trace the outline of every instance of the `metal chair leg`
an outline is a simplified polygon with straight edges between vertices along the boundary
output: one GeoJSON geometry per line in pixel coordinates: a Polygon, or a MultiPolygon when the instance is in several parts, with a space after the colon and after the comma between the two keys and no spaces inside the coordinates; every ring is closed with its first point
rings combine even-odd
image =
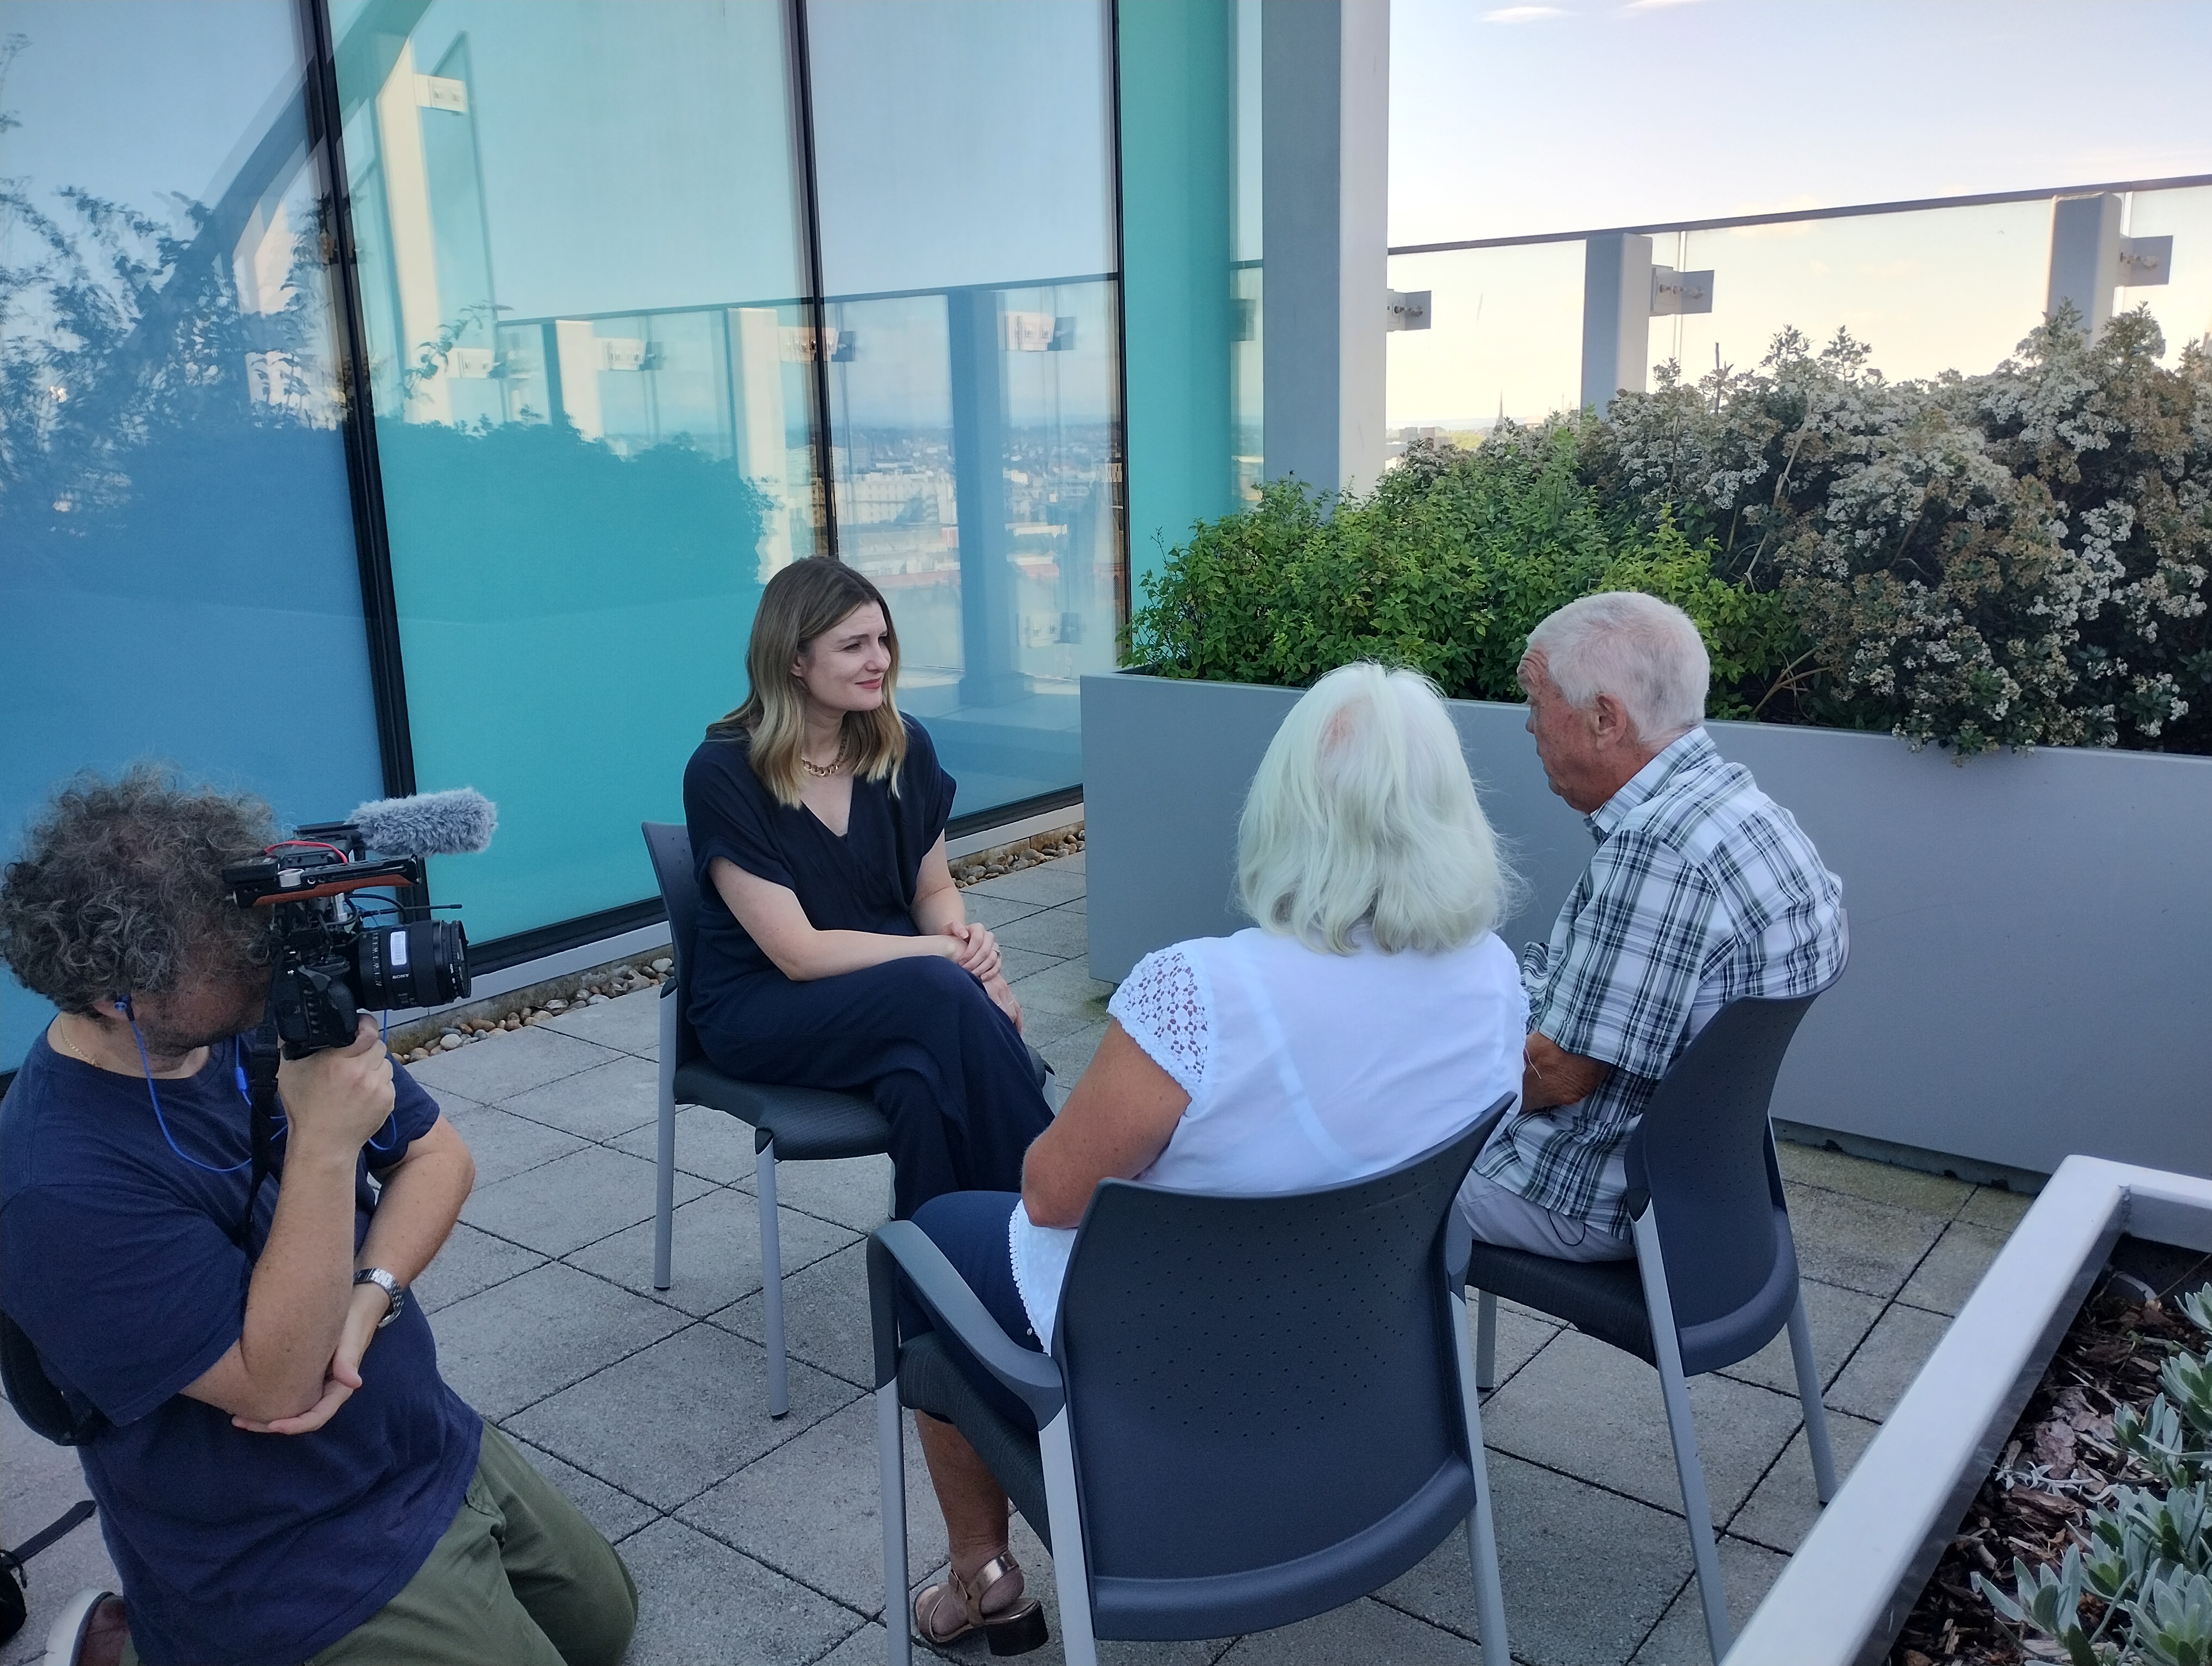
{"type": "Polygon", "coordinates": [[[1726,1654],[1731,1640],[1724,1583],[1717,1556],[1710,1500],[1698,1452],[1695,1433],[1653,1207],[1647,1207],[1634,1223],[1636,1246],[1662,1389],[1681,1489],[1711,1657],[1717,1666],[1726,1654]]]}
{"type": "Polygon", "coordinates": [[[1475,1384],[1479,1391],[1486,1393],[1497,1388],[1496,1353],[1497,1297],[1492,1292],[1478,1292],[1478,1306],[1475,1352],[1475,1384]]]}
{"type": "Polygon", "coordinates": [[[1084,1542],[1066,1411],[1064,1407],[1040,1432],[1048,1520],[1065,1660],[1068,1666],[1097,1666],[1097,1652],[1090,1607],[1086,1547],[1084,1542]]]}
{"type": "Polygon", "coordinates": [[[770,1417],[781,1419],[788,1412],[788,1377],[775,1182],[776,1160],[772,1140],[759,1146],[757,1152],[757,1189],[759,1213],[762,1269],[763,1283],[763,1327],[768,1360],[768,1395],[770,1417]]]}
{"type": "Polygon", "coordinates": [[[657,1290],[667,1291],[672,1282],[672,1222],[675,1164],[676,1107],[673,1086],[678,1043],[678,1025],[681,999],[672,981],[659,996],[659,1044],[658,1125],[653,1284],[657,1290]]]}
{"type": "MultiPolygon", "coordinates": [[[[1479,1632],[1485,1666],[1510,1666],[1492,1495],[1480,1421],[1478,1383],[1462,1378],[1462,1410],[1467,1429],[1475,1491],[1475,1505],[1468,1519],[1468,1548],[1477,1593],[1479,1632]]],[[[1452,1305],[1457,1353],[1464,1371],[1468,1344],[1464,1298],[1455,1292],[1452,1305]]]]}
{"type": "Polygon", "coordinates": [[[906,1597],[911,1583],[906,1528],[903,1446],[903,1414],[899,1401],[896,1378],[876,1389],[885,1592],[884,1625],[887,1632],[887,1666],[910,1666],[911,1639],[906,1597]]]}
{"type": "Polygon", "coordinates": [[[1822,1385],[1810,1336],[1808,1319],[1801,1288],[1789,1318],[1789,1334],[1816,1486],[1816,1497],[1824,1506],[1837,1491],[1837,1477],[1822,1395],[1822,1385]]]}

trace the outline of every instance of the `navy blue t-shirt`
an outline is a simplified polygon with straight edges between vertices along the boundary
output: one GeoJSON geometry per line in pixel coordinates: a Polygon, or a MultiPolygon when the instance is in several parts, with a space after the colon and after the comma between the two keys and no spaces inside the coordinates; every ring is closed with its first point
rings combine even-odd
{"type": "MultiPolygon", "coordinates": [[[[149,1666],[278,1666],[314,1655],[370,1619],[416,1574],[459,1509],[477,1459],[482,1420],[440,1378],[430,1325],[414,1303],[374,1339],[362,1363],[362,1385],[319,1431],[292,1437],[243,1432],[218,1408],[180,1395],[240,1338],[252,1263],[269,1232],[282,1173],[264,1183],[244,1250],[233,1239],[250,1189],[251,1122],[239,1042],[217,1044],[196,1077],[158,1082],[159,1117],[147,1084],[55,1052],[41,1036],[0,1105],[0,1304],[34,1342],[50,1376],[77,1403],[96,1406],[115,1426],[78,1450],[112,1557],[123,1578],[134,1641],[149,1666]]],[[[356,1245],[364,1236],[377,1199],[368,1170],[389,1168],[438,1118],[436,1104],[397,1066],[395,1114],[366,1150],[356,1178],[356,1245]]]]}
{"type": "Polygon", "coordinates": [[[763,973],[782,976],[726,907],[708,875],[709,862],[719,855],[750,874],[792,889],[813,928],[916,935],[912,911],[921,861],[945,829],[957,784],[942,768],[927,730],[911,717],[902,717],[908,743],[894,797],[889,782],[854,779],[847,831],[836,836],[806,807],[785,806],[759,781],[750,763],[748,737],[707,740],[695,751],[684,773],[684,800],[701,899],[689,1012],[695,1025],[720,1031],[725,1009],[741,1006],[744,981],[763,973]]]}

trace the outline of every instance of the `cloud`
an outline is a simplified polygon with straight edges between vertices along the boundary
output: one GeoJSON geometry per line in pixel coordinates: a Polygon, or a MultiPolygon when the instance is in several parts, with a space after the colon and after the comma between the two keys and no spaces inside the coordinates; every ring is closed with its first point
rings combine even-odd
{"type": "Polygon", "coordinates": [[[1507,25],[1542,21],[1571,15],[1561,7],[1536,4],[1519,4],[1495,9],[1485,14],[1482,21],[1487,23],[1507,25]]]}

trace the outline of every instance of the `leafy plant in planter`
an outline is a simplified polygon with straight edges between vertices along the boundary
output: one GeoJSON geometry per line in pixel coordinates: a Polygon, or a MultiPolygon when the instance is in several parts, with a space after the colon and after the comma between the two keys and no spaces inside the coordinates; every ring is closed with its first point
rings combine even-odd
{"type": "MultiPolygon", "coordinates": [[[[2154,1484],[2148,1487],[2115,1487],[2112,1500],[2089,1512],[2090,1552],[2069,1545],[2056,1568],[2014,1561],[2014,1593],[2008,1596],[1978,1572],[1973,1586],[2007,1621],[2055,1640],[2077,1666],[2212,1666],[2212,1360],[2180,1352],[2166,1360],[2160,1372],[2161,1392],[2142,1414],[2123,1406],[2112,1418],[2112,1442],[2132,1456],[2154,1484]],[[2091,1620],[2081,1614],[2085,1598],[2101,1610],[2091,1620]]],[[[2184,1311],[2198,1329],[2212,1332],[2212,1301],[2202,1289],[2183,1298],[2184,1311]]]]}
{"type": "Polygon", "coordinates": [[[1292,481],[1268,484],[1255,508],[1200,526],[1146,587],[1131,621],[1125,659],[1166,676],[1302,686],[1352,659],[1373,658],[1422,670],[1455,697],[1519,700],[1515,673],[1529,629],[1554,608],[1593,590],[1642,589],[1673,600],[1698,622],[1714,656],[1717,715],[1749,710],[1742,692],[1784,663],[1796,639],[1778,597],[1760,594],[1716,574],[1711,541],[1692,542],[1662,509],[1647,526],[1607,512],[1582,475],[1575,435],[1558,427],[1521,443],[1477,448],[1418,447],[1368,497],[1331,501],[1292,481]]]}

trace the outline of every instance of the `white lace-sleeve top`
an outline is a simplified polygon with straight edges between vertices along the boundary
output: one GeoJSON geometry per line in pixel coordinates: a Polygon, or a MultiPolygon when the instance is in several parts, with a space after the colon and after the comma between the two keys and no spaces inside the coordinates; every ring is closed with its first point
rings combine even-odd
{"type": "MultiPolygon", "coordinates": [[[[1230,938],[1192,939],[1145,957],[1109,1001],[1109,1014],[1191,1099],[1166,1147],[1139,1180],[1201,1193],[1262,1194],[1305,1189],[1378,1172],[1431,1148],[1457,1132],[1502,1094],[1518,1093],[1528,1005],[1514,958],[1493,933],[1445,954],[1383,954],[1369,945],[1349,956],[1331,955],[1251,927],[1230,938]]],[[[1074,1231],[1036,1226],[1018,1205],[1011,1215],[1009,1248],[1017,1283],[1037,1338],[1048,1348],[1074,1231]]]]}

